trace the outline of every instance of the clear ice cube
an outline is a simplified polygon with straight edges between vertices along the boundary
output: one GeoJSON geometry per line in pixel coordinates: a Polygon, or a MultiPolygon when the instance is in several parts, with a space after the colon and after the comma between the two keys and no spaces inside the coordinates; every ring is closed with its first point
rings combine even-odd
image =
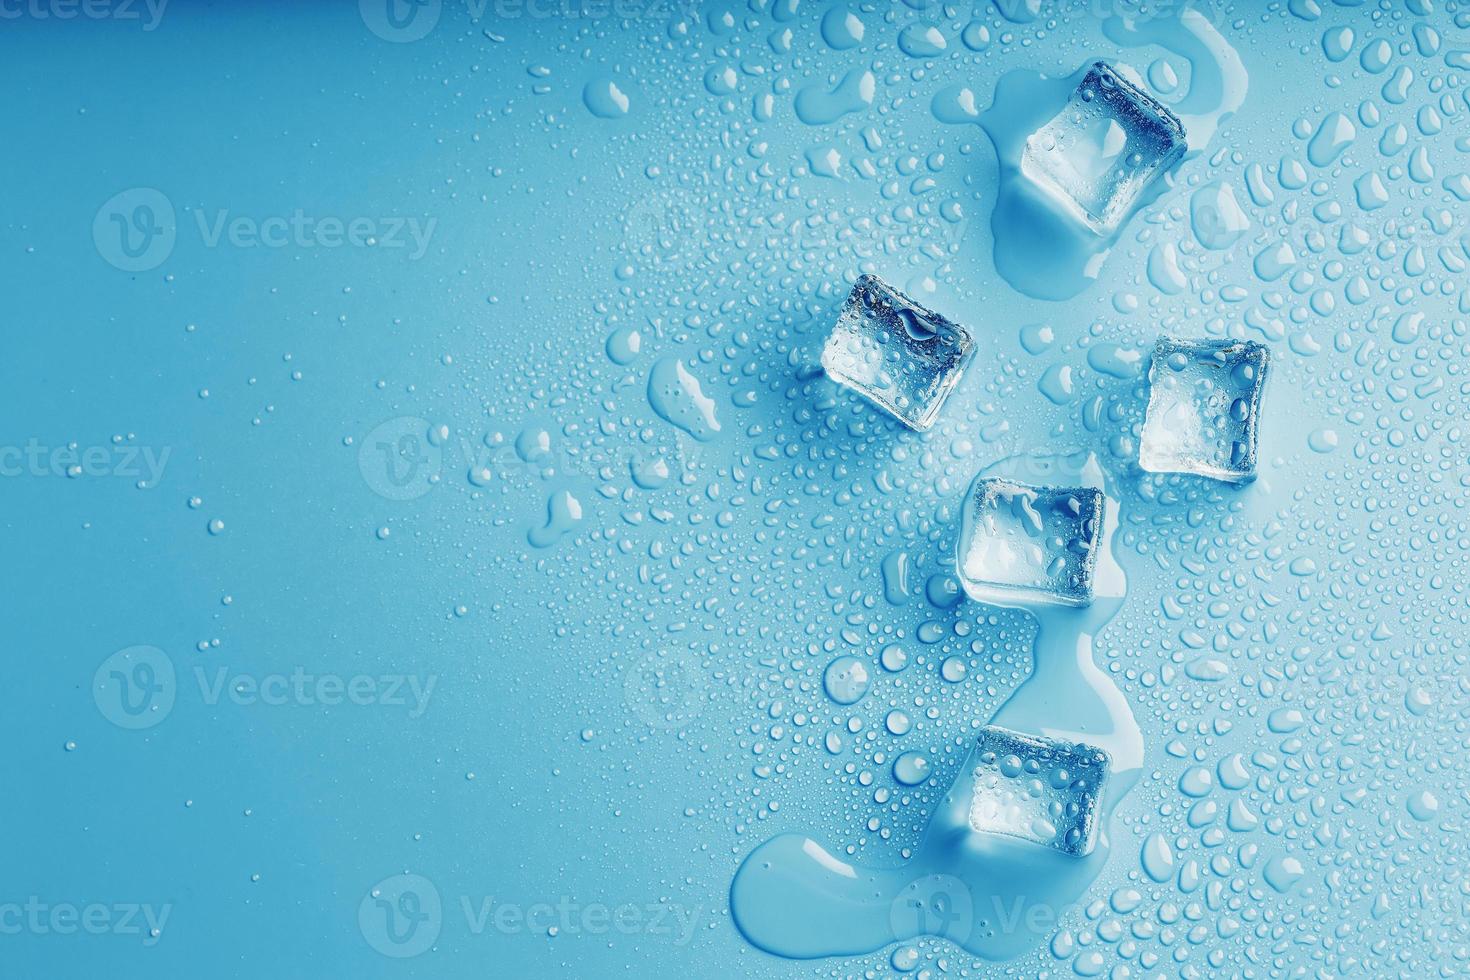
{"type": "Polygon", "coordinates": [[[981,729],[973,756],[972,793],[969,809],[969,825],[973,831],[1015,837],[1080,857],[1092,852],[1096,842],[1102,796],[1111,763],[1106,751],[1089,745],[1022,734],[993,725],[981,729]]]}
{"type": "Polygon", "coordinates": [[[856,281],[820,357],[827,375],[869,399],[915,430],[923,431],[933,425],[943,403],[957,383],[976,350],[968,330],[918,304],[876,276],[865,273],[856,281]]]}
{"type": "Polygon", "coordinates": [[[1094,63],[1061,112],[1026,140],[1020,168],[1027,178],[1045,190],[1098,235],[1114,231],[1131,212],[1147,185],[1174,165],[1186,151],[1186,137],[1181,123],[1166,107],[1103,62],[1094,63]]]}
{"type": "Polygon", "coordinates": [[[1258,342],[1239,340],[1182,340],[1162,336],[1156,344],[1149,373],[1151,389],[1140,445],[1140,466],[1150,472],[1194,474],[1232,483],[1245,483],[1255,479],[1259,411],[1269,364],[1269,349],[1258,342]]]}
{"type": "Polygon", "coordinates": [[[1036,487],[1001,478],[979,477],[972,484],[964,502],[957,556],[958,576],[967,594],[973,599],[1005,605],[1024,604],[1087,606],[1092,602],[1094,572],[1105,513],[1105,497],[1102,490],[1090,487],[1036,487]]]}

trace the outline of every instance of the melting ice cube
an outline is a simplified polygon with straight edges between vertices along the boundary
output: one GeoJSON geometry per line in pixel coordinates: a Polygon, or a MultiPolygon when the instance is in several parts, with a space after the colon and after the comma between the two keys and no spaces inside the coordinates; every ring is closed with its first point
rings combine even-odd
{"type": "Polygon", "coordinates": [[[957,575],[970,598],[1001,604],[1038,604],[1086,606],[1092,602],[1094,572],[1105,513],[1105,498],[1102,490],[1090,487],[1035,487],[1005,479],[980,477],[972,483],[964,503],[957,555],[957,575]]]}
{"type": "Polygon", "coordinates": [[[1082,857],[1095,847],[1102,794],[1109,771],[1110,757],[1102,748],[1022,734],[995,725],[981,729],[973,755],[972,794],[969,809],[969,825],[974,832],[999,834],[1019,838],[1082,857]]]}
{"type": "Polygon", "coordinates": [[[1189,473],[1233,483],[1247,483],[1255,478],[1259,410],[1269,363],[1269,349],[1256,341],[1226,340],[1190,341],[1161,336],[1156,345],[1149,374],[1151,390],[1140,446],[1140,466],[1147,471],[1189,473]]]}
{"type": "Polygon", "coordinates": [[[1102,62],[1095,62],[1060,113],[1027,139],[1021,160],[1021,173],[1046,191],[1096,233],[1105,235],[1115,230],[1130,213],[1149,183],[1174,165],[1187,150],[1183,126],[1167,108],[1102,62]]]}
{"type": "Polygon", "coordinates": [[[976,349],[968,330],[918,304],[875,276],[866,274],[858,278],[822,351],[821,362],[828,375],[869,399],[915,430],[926,430],[933,424],[945,399],[955,387],[976,349]]]}

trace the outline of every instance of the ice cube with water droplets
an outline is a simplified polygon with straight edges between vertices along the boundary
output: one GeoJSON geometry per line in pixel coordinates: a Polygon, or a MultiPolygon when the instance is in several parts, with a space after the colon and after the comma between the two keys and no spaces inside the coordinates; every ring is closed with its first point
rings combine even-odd
{"type": "Polygon", "coordinates": [[[1156,343],[1149,375],[1151,390],[1140,445],[1140,466],[1150,472],[1194,474],[1230,483],[1247,483],[1255,478],[1259,413],[1269,366],[1269,349],[1258,342],[1241,340],[1183,340],[1162,336],[1156,343]]]}
{"type": "Polygon", "coordinates": [[[1127,218],[1150,183],[1176,164],[1186,151],[1186,135],[1180,122],[1166,107],[1102,61],[1094,63],[1061,112],[1028,138],[1021,159],[1021,173],[1097,234],[1110,234],[1127,218]]]}
{"type": "Polygon", "coordinates": [[[866,274],[858,278],[823,349],[820,362],[829,376],[867,398],[915,430],[923,431],[932,426],[942,406],[974,354],[975,344],[968,330],[913,301],[874,275],[866,274]]]}
{"type": "Polygon", "coordinates": [[[1086,856],[1096,845],[1102,795],[1112,761],[1105,751],[1093,746],[1024,734],[996,726],[981,728],[971,761],[974,766],[968,820],[973,832],[997,834],[1018,838],[1076,856],[1086,856]]]}
{"type": "Polygon", "coordinates": [[[1093,487],[1036,487],[1009,480],[982,476],[974,481],[964,501],[956,564],[961,584],[972,599],[1002,604],[1086,606],[1092,602],[1094,573],[1105,514],[1105,495],[1093,487]]]}

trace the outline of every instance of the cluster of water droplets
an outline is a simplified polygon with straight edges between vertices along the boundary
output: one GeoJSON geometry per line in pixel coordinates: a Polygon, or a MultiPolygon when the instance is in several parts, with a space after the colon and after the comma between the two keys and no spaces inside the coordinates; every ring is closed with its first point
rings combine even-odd
{"type": "MultiPolygon", "coordinates": [[[[515,575],[557,621],[563,671],[616,694],[627,711],[588,718],[578,744],[606,757],[609,801],[677,774],[712,877],[727,876],[758,843],[792,827],[821,833],[835,861],[889,868],[909,862],[979,728],[1031,674],[1038,626],[1027,613],[964,602],[951,568],[960,494],[980,467],[1047,439],[1088,447],[1118,476],[1116,548],[1132,565],[1128,601],[1090,650],[1097,670],[1131,705],[1149,749],[1113,822],[1109,858],[1019,970],[1064,967],[1084,976],[1306,971],[1412,973],[1464,965],[1464,779],[1456,775],[1466,726],[1466,404],[1470,77],[1462,10],[1431,17],[1415,3],[1325,7],[1307,0],[1199,19],[1080,18],[1091,5],[1042,3],[980,6],[971,17],[929,4],[715,4],[639,26],[642,66],[604,65],[564,82],[622,150],[647,162],[620,175],[621,218],[597,219],[584,246],[607,284],[599,303],[570,311],[542,348],[485,355],[519,357],[525,383],[512,401],[464,391],[443,408],[447,490],[462,508],[462,527],[423,542],[456,552],[479,522],[513,526],[524,548],[474,555],[466,574],[515,575]],[[1123,230],[1074,302],[1045,306],[1017,296],[991,266],[999,166],[978,125],[1005,71],[1066,73],[1100,52],[1127,61],[1186,120],[1192,157],[1123,230]],[[1261,480],[1248,491],[1135,471],[1147,352],[1156,333],[1259,338],[1279,356],[1262,430],[1261,480]],[[875,270],[975,330],[983,350],[933,431],[912,435],[824,379],[816,358],[851,279],[875,270]],[[1241,50],[1304,63],[1291,99],[1240,90],[1241,50]],[[1232,139],[1230,113],[1256,115],[1251,142],[1232,139]],[[666,739],[661,772],[629,761],[666,739]]],[[[909,939],[839,967],[967,975],[991,969],[942,936],[909,939]]],[[[531,64],[522,101],[554,143],[572,142],[553,108],[559,72],[531,64]]],[[[563,47],[592,61],[611,24],[569,26],[563,47]]],[[[510,188],[564,203],[524,175],[510,188]]],[[[611,842],[588,846],[611,865],[621,858],[611,842]]]]}

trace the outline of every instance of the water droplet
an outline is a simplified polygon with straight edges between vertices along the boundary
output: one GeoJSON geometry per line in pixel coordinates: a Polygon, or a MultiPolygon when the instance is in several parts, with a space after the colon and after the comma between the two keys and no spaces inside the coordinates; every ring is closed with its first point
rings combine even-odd
{"type": "Polygon", "coordinates": [[[853,704],[862,699],[867,693],[871,679],[867,665],[857,658],[850,656],[842,656],[831,661],[824,672],[823,681],[825,691],[834,702],[843,705],[853,704]]]}

